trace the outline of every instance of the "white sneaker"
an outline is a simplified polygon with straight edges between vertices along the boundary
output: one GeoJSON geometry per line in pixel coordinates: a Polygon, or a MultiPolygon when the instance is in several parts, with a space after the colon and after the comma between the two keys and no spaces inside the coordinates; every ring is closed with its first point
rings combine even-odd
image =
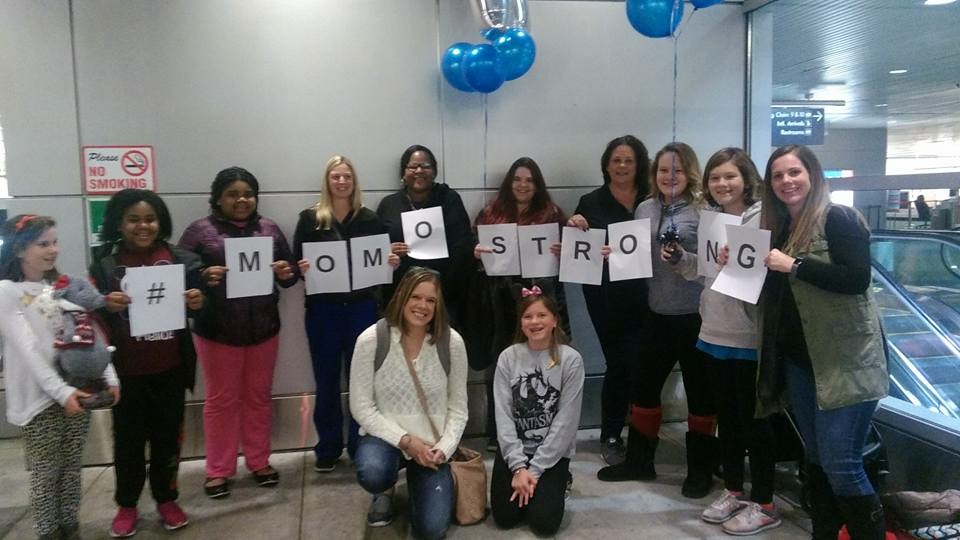
{"type": "Polygon", "coordinates": [[[740,511],[747,506],[746,502],[740,500],[728,490],[724,489],[721,495],[715,500],[702,512],[701,519],[706,522],[717,524],[727,521],[740,511]]]}
{"type": "Polygon", "coordinates": [[[722,530],[726,533],[731,535],[742,536],[754,535],[763,531],[778,527],[782,522],[778,515],[774,512],[769,512],[765,510],[758,504],[750,501],[743,510],[722,524],[722,530]]]}
{"type": "Polygon", "coordinates": [[[371,504],[367,516],[368,525],[372,527],[384,527],[390,524],[393,518],[392,497],[384,493],[373,495],[371,504]]]}

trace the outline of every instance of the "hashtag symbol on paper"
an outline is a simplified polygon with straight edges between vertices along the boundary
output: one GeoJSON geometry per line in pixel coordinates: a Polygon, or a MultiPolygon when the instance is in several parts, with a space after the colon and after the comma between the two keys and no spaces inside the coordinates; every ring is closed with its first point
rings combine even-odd
{"type": "Polygon", "coordinates": [[[163,291],[165,290],[164,283],[160,282],[159,286],[154,282],[151,288],[148,289],[148,304],[154,304],[154,300],[158,305],[164,296],[163,291]]]}

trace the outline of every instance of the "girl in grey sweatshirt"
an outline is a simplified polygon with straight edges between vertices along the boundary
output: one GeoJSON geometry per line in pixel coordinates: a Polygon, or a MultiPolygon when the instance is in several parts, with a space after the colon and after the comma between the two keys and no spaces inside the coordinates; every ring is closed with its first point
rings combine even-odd
{"type": "Polygon", "coordinates": [[[552,298],[542,295],[538,287],[523,290],[523,297],[518,307],[519,321],[515,343],[499,355],[494,383],[494,396],[499,449],[496,453],[491,485],[491,506],[495,523],[502,528],[512,528],[525,517],[533,531],[540,535],[554,535],[558,529],[563,516],[570,458],[574,455],[576,434],[580,417],[584,372],[582,357],[576,350],[564,344],[566,337],[558,325],[559,315],[558,306],[552,298]]]}

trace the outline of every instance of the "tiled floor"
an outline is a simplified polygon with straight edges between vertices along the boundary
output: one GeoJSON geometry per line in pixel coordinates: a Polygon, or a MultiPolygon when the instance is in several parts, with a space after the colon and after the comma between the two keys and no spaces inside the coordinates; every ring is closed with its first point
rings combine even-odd
{"type": "MultiPolygon", "coordinates": [[[[369,497],[356,485],[353,468],[344,461],[333,474],[314,473],[312,452],[275,453],[271,461],[282,476],[278,489],[258,488],[246,474],[237,477],[230,498],[212,501],[203,495],[203,461],[188,461],[180,466],[181,504],[190,517],[191,525],[172,534],[161,527],[147,488],[141,500],[138,539],[161,538],[226,540],[231,539],[390,539],[411,537],[407,520],[399,518],[386,528],[372,529],[364,526],[369,497]]],[[[581,431],[579,451],[571,466],[575,479],[559,538],[579,539],[660,538],[675,540],[690,538],[729,538],[718,527],[699,521],[699,514],[716,493],[702,500],[687,500],[678,493],[684,470],[682,466],[682,423],[664,426],[662,443],[658,452],[658,480],[648,483],[632,482],[608,484],[597,481],[594,474],[601,465],[596,430],[581,431]]],[[[20,440],[0,440],[0,538],[32,538],[27,495],[27,474],[24,470],[20,440]]],[[[82,532],[85,540],[106,538],[115,509],[112,498],[114,481],[113,468],[96,467],[84,469],[84,496],[81,511],[82,532]]],[[[509,531],[498,531],[490,519],[471,527],[451,527],[448,537],[453,539],[510,538],[536,538],[524,527],[509,531]]],[[[785,516],[784,525],[757,537],[783,539],[810,537],[804,513],[777,499],[785,516]]],[[[407,501],[402,474],[397,499],[401,512],[407,501]]],[[[481,439],[467,441],[472,446],[484,444],[481,439]]]]}

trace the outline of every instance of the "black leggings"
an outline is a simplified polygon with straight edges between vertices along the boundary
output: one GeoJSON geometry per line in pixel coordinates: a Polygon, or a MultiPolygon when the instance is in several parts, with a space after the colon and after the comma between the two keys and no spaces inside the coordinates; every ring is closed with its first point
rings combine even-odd
{"type": "Polygon", "coordinates": [[[601,438],[619,437],[624,425],[629,403],[631,372],[641,344],[641,322],[647,309],[643,290],[636,286],[632,289],[606,284],[602,286],[582,286],[585,303],[604,356],[606,367],[601,393],[601,438]]]}
{"type": "Polygon", "coordinates": [[[116,406],[112,408],[116,481],[115,501],[121,507],[136,507],[147,476],[147,466],[145,454],[146,444],[150,447],[149,475],[151,492],[157,504],[178,499],[177,478],[183,428],[185,388],[181,369],[176,368],[166,372],[141,376],[121,377],[122,398],[116,406]]]}
{"type": "Polygon", "coordinates": [[[562,458],[551,468],[543,472],[538,481],[534,496],[529,501],[527,506],[519,508],[517,500],[509,501],[514,491],[511,485],[512,473],[498,450],[495,455],[490,492],[491,509],[495,523],[499,528],[508,529],[518,525],[525,516],[532,531],[539,535],[550,536],[556,533],[562,522],[565,506],[565,493],[569,472],[569,458],[562,458]]]}
{"type": "Polygon", "coordinates": [[[689,413],[698,416],[714,416],[717,410],[708,374],[708,362],[710,357],[696,348],[701,321],[699,314],[669,315],[650,313],[643,326],[644,344],[643,354],[634,371],[633,383],[635,404],[643,408],[657,408],[661,406],[661,393],[664,385],[675,364],[679,360],[689,413]]]}
{"type": "Polygon", "coordinates": [[[743,491],[745,450],[750,452],[751,500],[761,504],[772,503],[775,463],[775,435],[769,418],[755,419],[757,361],[726,359],[714,359],[709,362],[709,371],[716,397],[718,408],[718,424],[725,488],[732,491],[743,491]]]}

